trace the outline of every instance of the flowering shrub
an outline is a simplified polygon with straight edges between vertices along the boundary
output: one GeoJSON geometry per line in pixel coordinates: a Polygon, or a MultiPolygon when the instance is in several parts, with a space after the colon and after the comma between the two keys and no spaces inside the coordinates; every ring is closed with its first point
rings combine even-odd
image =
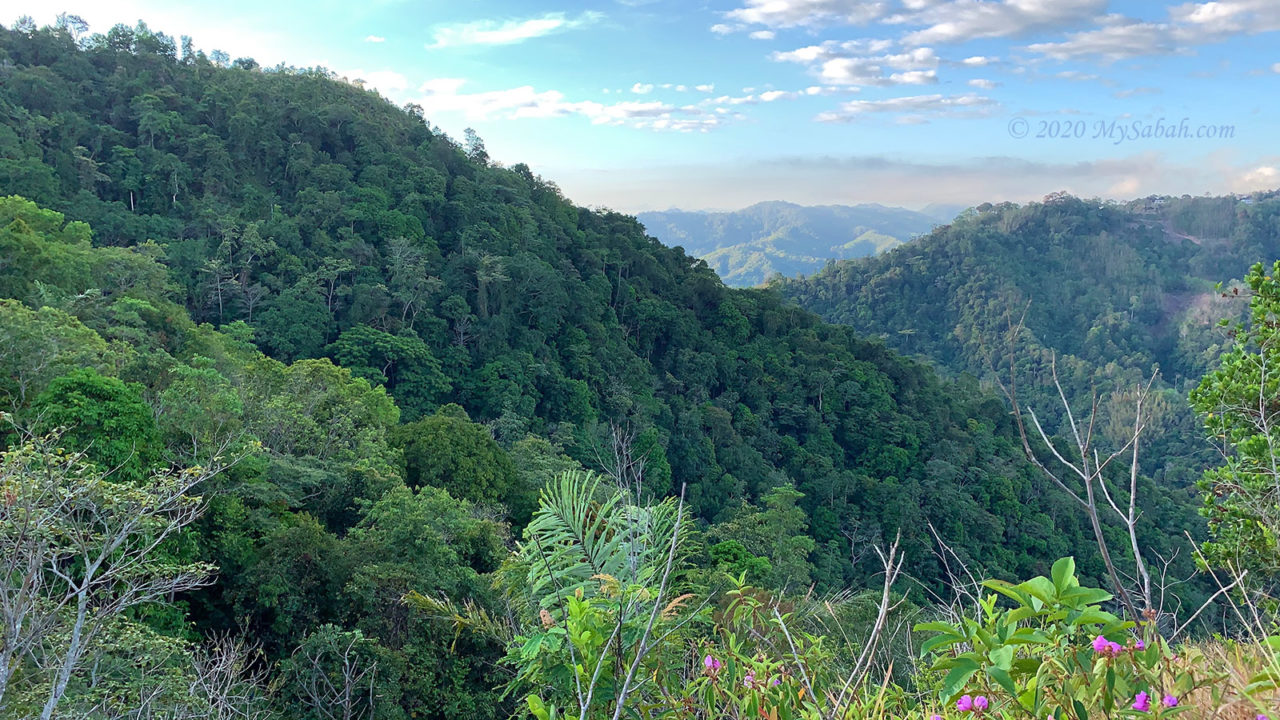
{"type": "MultiPolygon", "coordinates": [[[[909,717],[909,694],[894,685],[871,687],[849,683],[822,637],[799,629],[802,624],[774,594],[743,584],[741,580],[714,604],[699,608],[692,598],[659,616],[654,632],[663,642],[643,658],[636,676],[644,679],[627,701],[627,708],[650,720],[863,720],[874,717],[909,717]]],[[[620,652],[613,629],[621,627],[626,640],[620,657],[630,660],[643,625],[628,619],[627,609],[646,596],[643,588],[620,589],[609,579],[602,579],[598,593],[576,593],[567,599],[567,627],[550,620],[539,631],[520,638],[508,660],[519,669],[519,686],[541,688],[525,698],[536,720],[560,720],[581,715],[575,697],[580,686],[591,698],[588,719],[612,718],[617,688],[628,663],[600,662],[602,651],[611,656],[620,652]]]]}
{"type": "Polygon", "coordinates": [[[940,692],[942,702],[953,703],[959,713],[981,715],[987,711],[1077,720],[1125,713],[1170,717],[1189,709],[1178,699],[1212,684],[1218,677],[1206,671],[1195,650],[1187,650],[1180,659],[1149,625],[1138,627],[1101,608],[1112,596],[1104,590],[1080,586],[1073,558],[1056,561],[1050,578],[1040,576],[1016,585],[997,580],[986,581],[983,586],[995,592],[981,600],[982,620],[966,618],[957,624],[938,622],[921,624],[915,629],[937,633],[922,645],[923,654],[934,656],[933,670],[946,672],[940,692]],[[996,607],[1001,596],[1012,602],[1012,607],[996,607]]]}

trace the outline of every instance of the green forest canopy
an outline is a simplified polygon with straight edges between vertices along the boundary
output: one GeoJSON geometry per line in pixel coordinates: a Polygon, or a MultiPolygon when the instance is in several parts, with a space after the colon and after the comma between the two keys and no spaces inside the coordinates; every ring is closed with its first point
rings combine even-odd
{"type": "MultiPolygon", "coordinates": [[[[275,661],[339,633],[360,633],[362,651],[379,658],[389,706],[422,717],[504,716],[491,673],[501,648],[466,639],[450,654],[451,634],[403,606],[408,591],[486,602],[507,547],[532,512],[533,498],[554,473],[583,466],[623,475],[613,449],[643,463],[646,492],[683,495],[706,540],[692,562],[754,573],[771,583],[832,589],[862,586],[877,569],[863,550],[902,531],[908,572],[929,588],[946,580],[928,525],[971,564],[1003,577],[1042,574],[1057,557],[1076,553],[1084,576],[1102,576],[1081,517],[1023,459],[1004,405],[973,382],[941,380],[933,369],[786,302],[774,291],[727,289],[705,264],[647,237],[633,217],[576,207],[526,166],[497,167],[474,141],[465,149],[429,125],[415,107],[399,108],[320,69],[262,68],[249,59],[222,63],[141,25],[75,41],[68,29],[17,27],[0,35],[0,259],[0,353],[3,405],[19,423],[64,423],[103,468],[126,457],[126,470],[143,477],[151,466],[243,458],[208,487],[210,511],[176,553],[217,564],[219,579],[152,624],[174,634],[246,629],[275,661]]],[[[1151,510],[1149,529],[1186,524],[1186,506],[1175,501],[1151,510]]]]}

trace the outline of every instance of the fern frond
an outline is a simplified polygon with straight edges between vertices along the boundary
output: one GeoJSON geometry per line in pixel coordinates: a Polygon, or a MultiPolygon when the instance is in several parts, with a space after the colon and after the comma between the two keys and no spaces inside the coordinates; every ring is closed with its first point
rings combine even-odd
{"type": "MultiPolygon", "coordinates": [[[[655,581],[664,566],[678,513],[675,501],[670,499],[649,508],[628,504],[622,492],[603,485],[601,475],[584,471],[569,471],[558,476],[542,491],[539,509],[526,530],[526,541],[520,550],[526,557],[528,593],[539,607],[548,608],[580,590],[588,594],[599,590],[592,580],[604,576],[616,579],[619,586],[644,585],[655,581]]],[[[677,557],[684,558],[682,541],[677,549],[677,557]]],[[[681,541],[689,534],[681,532],[681,541]]]]}

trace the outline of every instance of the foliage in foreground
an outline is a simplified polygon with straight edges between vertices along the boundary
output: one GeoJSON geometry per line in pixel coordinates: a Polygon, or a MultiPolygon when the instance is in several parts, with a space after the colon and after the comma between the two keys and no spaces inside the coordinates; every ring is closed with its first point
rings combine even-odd
{"type": "MultiPolygon", "coordinates": [[[[961,616],[916,624],[914,630],[922,662],[906,678],[895,678],[878,643],[903,642],[879,637],[897,604],[887,586],[872,635],[853,640],[839,621],[842,598],[815,600],[783,595],[728,577],[719,586],[693,583],[680,538],[681,504],[639,508],[621,491],[612,492],[590,475],[566,475],[547,489],[520,551],[511,561],[506,589],[514,624],[506,625],[489,615],[420,596],[410,599],[421,611],[448,617],[458,631],[502,636],[509,647],[505,663],[514,670],[506,692],[521,695],[537,720],[617,718],[750,718],[824,720],[984,716],[1081,720],[1104,717],[1209,717],[1227,707],[1263,715],[1277,700],[1280,636],[1258,643],[1243,675],[1223,657],[1165,636],[1152,619],[1126,620],[1106,609],[1115,605],[1111,592],[1081,585],[1073,558],[1056,561],[1050,574],[1016,584],[992,579],[981,584],[987,592],[961,616]],[[635,532],[646,512],[666,518],[667,543],[635,532]]],[[[886,560],[886,572],[895,579],[892,551],[886,560]]]]}

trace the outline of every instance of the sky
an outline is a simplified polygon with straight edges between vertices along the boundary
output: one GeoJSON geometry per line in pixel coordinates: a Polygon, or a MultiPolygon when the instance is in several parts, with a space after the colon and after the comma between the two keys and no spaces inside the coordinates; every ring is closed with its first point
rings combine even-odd
{"type": "Polygon", "coordinates": [[[1280,0],[1155,1],[1145,0],[361,0],[226,0],[198,3],[151,0],[0,0],[0,24],[26,14],[47,25],[60,10],[81,16],[95,33],[140,20],[175,37],[189,34],[197,48],[256,59],[261,65],[323,66],[400,104],[416,103],[431,123],[457,139],[474,127],[495,162],[527,164],[579,204],[635,212],[659,209],[734,209],[770,199],[810,204],[879,203],[904,206],[1034,200],[1052,192],[1121,199],[1157,194],[1243,193],[1280,187],[1280,0]]]}

